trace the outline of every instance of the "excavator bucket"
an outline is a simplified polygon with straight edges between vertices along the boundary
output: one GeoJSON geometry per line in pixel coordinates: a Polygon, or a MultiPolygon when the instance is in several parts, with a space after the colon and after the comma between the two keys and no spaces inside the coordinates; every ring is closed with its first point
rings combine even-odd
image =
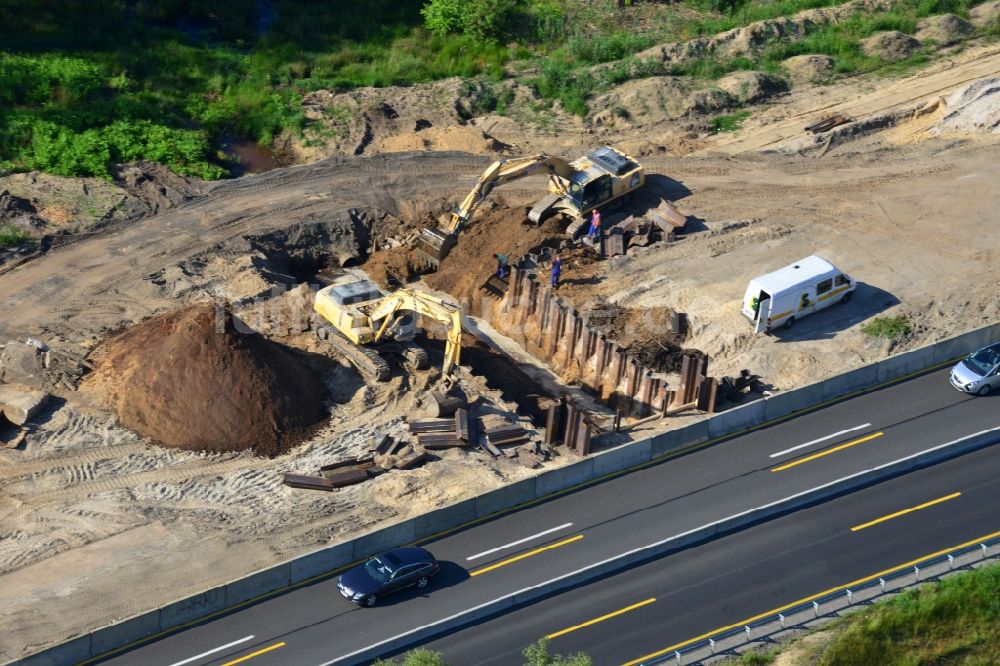
{"type": "Polygon", "coordinates": [[[426,228],[421,231],[416,247],[418,256],[430,268],[434,270],[438,269],[441,261],[445,258],[456,243],[456,239],[453,234],[449,234],[438,229],[426,228]]]}

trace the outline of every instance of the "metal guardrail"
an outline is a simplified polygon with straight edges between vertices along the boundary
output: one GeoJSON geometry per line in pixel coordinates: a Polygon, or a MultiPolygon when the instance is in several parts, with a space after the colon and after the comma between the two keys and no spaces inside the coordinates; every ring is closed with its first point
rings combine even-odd
{"type": "Polygon", "coordinates": [[[736,654],[736,649],[757,642],[768,641],[777,633],[803,626],[820,618],[833,616],[847,609],[872,603],[884,595],[896,593],[925,582],[937,580],[954,571],[967,570],[984,561],[1000,558],[1000,536],[991,538],[942,553],[938,553],[833,589],[802,602],[743,622],[687,644],[642,662],[640,666],[667,664],[679,666],[694,666],[714,657],[736,654]]]}

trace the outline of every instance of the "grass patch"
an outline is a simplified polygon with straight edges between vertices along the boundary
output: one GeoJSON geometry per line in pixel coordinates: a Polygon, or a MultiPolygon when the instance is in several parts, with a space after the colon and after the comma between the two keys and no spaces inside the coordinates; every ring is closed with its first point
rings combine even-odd
{"type": "Polygon", "coordinates": [[[742,654],[738,662],[742,666],[766,666],[774,662],[779,652],[778,648],[767,651],[752,650],[742,654]]]}
{"type": "Polygon", "coordinates": [[[939,583],[908,591],[891,600],[879,603],[848,617],[834,639],[822,653],[818,663],[822,666],[908,666],[912,664],[957,664],[972,665],[1000,664],[1000,567],[993,565],[945,579],[939,583]]]}
{"type": "Polygon", "coordinates": [[[436,0],[439,21],[432,26],[420,9],[428,4],[421,0],[275,0],[266,4],[224,0],[212,3],[147,3],[94,0],[84,3],[0,1],[0,13],[9,18],[0,59],[0,166],[9,170],[41,170],[68,176],[108,176],[111,163],[142,157],[160,162],[181,173],[211,179],[227,173],[216,148],[228,138],[248,138],[268,147],[280,133],[293,133],[313,143],[327,140],[337,132],[311,130],[299,103],[303,95],[314,90],[415,84],[453,76],[476,79],[483,88],[468,108],[506,113],[512,98],[498,82],[507,76],[507,67],[532,73],[524,78],[548,107],[557,100],[567,112],[585,115],[594,96],[627,80],[670,74],[712,80],[740,68],[779,72],[782,59],[803,53],[824,53],[836,58],[837,73],[903,71],[926,60],[924,54],[893,65],[860,54],[857,42],[878,30],[895,29],[911,33],[920,17],[949,11],[966,17],[975,0],[902,0],[889,12],[861,13],[842,25],[817,27],[800,42],[777,41],[752,56],[727,59],[700,58],[667,68],[660,60],[636,55],[653,44],[685,40],[812,8],[839,4],[840,0],[686,0],[670,6],[635,1],[620,9],[614,0],[575,2],[567,0],[436,0]]]}
{"type": "Polygon", "coordinates": [[[733,114],[720,115],[713,118],[709,121],[710,130],[714,133],[727,132],[735,132],[750,115],[750,111],[740,111],[733,114]]]}
{"type": "Polygon", "coordinates": [[[0,225],[0,248],[10,248],[15,247],[29,240],[31,236],[22,230],[10,225],[0,225]]]}
{"type": "Polygon", "coordinates": [[[860,330],[865,334],[869,336],[886,338],[892,340],[908,335],[913,330],[908,320],[904,315],[892,317],[877,317],[862,325],[860,330]]]}

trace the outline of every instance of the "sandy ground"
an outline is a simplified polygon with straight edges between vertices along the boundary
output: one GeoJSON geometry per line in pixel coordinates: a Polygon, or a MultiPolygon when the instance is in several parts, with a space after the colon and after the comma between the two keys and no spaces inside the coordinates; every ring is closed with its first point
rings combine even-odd
{"type": "MultiPolygon", "coordinates": [[[[999,139],[994,135],[931,136],[927,114],[913,117],[899,110],[949,93],[972,78],[1000,72],[998,51],[970,49],[947,68],[884,83],[850,82],[772,104],[737,134],[706,139],[707,149],[693,156],[663,155],[644,158],[652,192],[667,195],[692,217],[691,232],[675,245],[658,245],[566,273],[566,296],[582,307],[598,296],[632,309],[669,308],[689,314],[693,333],[684,344],[709,353],[711,375],[732,374],[747,367],[781,390],[799,386],[900,350],[949,336],[1000,318],[1000,244],[995,211],[1000,205],[999,139]],[[756,337],[738,310],[747,279],[813,253],[822,254],[860,281],[857,297],[849,304],[804,320],[788,333],[756,337]],[[858,116],[895,118],[891,123],[825,144],[804,140],[801,127],[838,107],[858,116]],[[860,334],[859,324],[877,314],[908,314],[915,334],[895,345],[860,334]]],[[[188,595],[269,564],[535,473],[508,461],[491,462],[478,453],[455,451],[420,469],[389,474],[330,494],[292,490],[280,484],[280,471],[309,471],[320,464],[358,455],[382,432],[399,432],[421,379],[402,375],[379,387],[366,386],[347,368],[329,382],[331,416],[319,433],[289,454],[268,460],[241,454],[204,454],[159,448],[120,427],[87,391],[61,394],[18,451],[0,451],[0,624],[0,659],[14,658],[95,627],[188,595]]],[[[403,153],[328,160],[207,187],[154,216],[114,221],[23,263],[0,263],[0,339],[32,335],[63,349],[87,352],[111,333],[156,314],[208,298],[227,298],[282,343],[316,352],[311,336],[270,317],[266,298],[279,283],[306,281],[375,245],[396,242],[463,195],[490,158],[455,153],[403,153]]],[[[496,191],[509,205],[522,205],[538,197],[537,181],[526,180],[496,191]]],[[[593,141],[586,133],[573,136],[579,153],[593,141]]],[[[488,379],[468,377],[485,392],[488,379]]]]}

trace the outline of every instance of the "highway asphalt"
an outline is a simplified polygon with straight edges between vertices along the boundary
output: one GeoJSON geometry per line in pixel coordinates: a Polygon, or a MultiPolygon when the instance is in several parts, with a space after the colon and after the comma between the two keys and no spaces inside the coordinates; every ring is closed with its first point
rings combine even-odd
{"type": "MultiPolygon", "coordinates": [[[[811,488],[1000,425],[1000,395],[977,399],[951,389],[944,369],[625,475],[486,522],[425,544],[443,563],[442,572],[423,593],[407,592],[387,599],[376,609],[355,608],[338,595],[335,579],[321,581],[167,637],[106,661],[115,664],[228,664],[253,654],[240,663],[318,665],[332,663],[352,663],[351,654],[424,625],[627,551],[811,488]]],[[[687,571],[714,577],[713,556],[702,559],[687,571]]],[[[797,573],[806,564],[789,557],[775,569],[797,573]]],[[[552,600],[515,612],[514,619],[526,618],[552,600]]],[[[798,544],[781,540],[780,535],[768,542],[792,553],[798,544]]],[[[812,509],[779,519],[794,525],[812,509]]],[[[659,601],[633,612],[653,612],[659,601]]],[[[538,621],[536,635],[552,627],[538,621]]],[[[713,542],[696,550],[714,553],[713,542]]]]}
{"type": "Polygon", "coordinates": [[[680,643],[839,586],[1000,530],[1000,456],[995,446],[921,470],[669,556],[470,627],[425,645],[455,665],[520,665],[520,649],[545,635],[554,635],[550,652],[565,654],[584,651],[599,665],[622,665],[675,646],[680,643]],[[853,531],[869,522],[937,500],[935,504],[853,531]],[[587,626],[590,622],[629,608],[633,609],[587,626]]]}

